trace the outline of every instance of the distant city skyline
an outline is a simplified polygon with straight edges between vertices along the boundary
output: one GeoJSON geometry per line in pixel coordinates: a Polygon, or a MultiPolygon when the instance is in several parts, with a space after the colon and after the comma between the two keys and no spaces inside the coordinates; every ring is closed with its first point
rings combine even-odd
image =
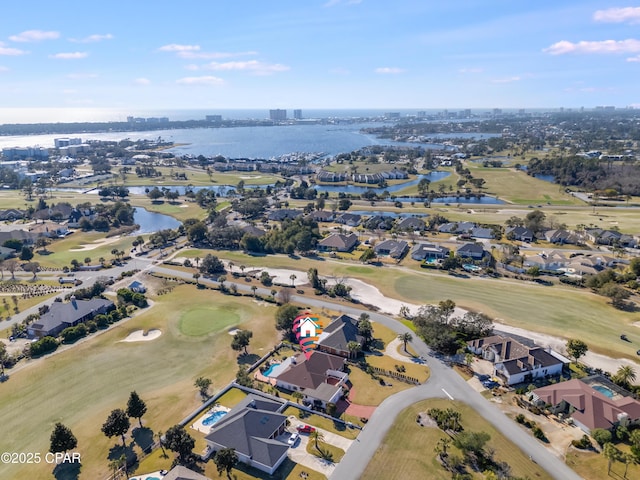
{"type": "Polygon", "coordinates": [[[207,2],[192,0],[181,2],[111,2],[107,5],[63,0],[53,3],[42,0],[3,4],[4,29],[0,41],[0,123],[20,108],[34,121],[51,121],[43,117],[61,109],[107,109],[162,112],[177,109],[209,109],[212,115],[228,109],[265,109],[265,119],[270,110],[285,109],[292,118],[294,110],[333,109],[410,109],[575,108],[605,105],[640,107],[640,89],[636,88],[640,64],[640,6],[633,2],[618,3],[584,0],[517,2],[502,0],[454,0],[447,2],[416,0],[356,0],[207,2]]]}

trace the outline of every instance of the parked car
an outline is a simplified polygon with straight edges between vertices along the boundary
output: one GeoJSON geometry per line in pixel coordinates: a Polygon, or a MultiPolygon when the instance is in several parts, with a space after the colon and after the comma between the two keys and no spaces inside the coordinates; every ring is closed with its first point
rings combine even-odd
{"type": "Polygon", "coordinates": [[[315,428],[308,425],[298,425],[296,428],[299,433],[308,434],[314,433],[316,429],[315,428]]]}
{"type": "Polygon", "coordinates": [[[292,433],[289,438],[287,442],[289,446],[294,446],[299,438],[299,434],[297,433],[292,433]]]}

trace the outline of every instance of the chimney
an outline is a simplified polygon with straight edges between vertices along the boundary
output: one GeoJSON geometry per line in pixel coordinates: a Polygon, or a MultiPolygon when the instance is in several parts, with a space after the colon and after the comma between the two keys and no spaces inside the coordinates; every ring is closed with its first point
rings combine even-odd
{"type": "Polygon", "coordinates": [[[78,307],[77,304],[75,295],[72,295],[70,298],[71,303],[73,306],[73,308],[77,310],[78,307]]]}

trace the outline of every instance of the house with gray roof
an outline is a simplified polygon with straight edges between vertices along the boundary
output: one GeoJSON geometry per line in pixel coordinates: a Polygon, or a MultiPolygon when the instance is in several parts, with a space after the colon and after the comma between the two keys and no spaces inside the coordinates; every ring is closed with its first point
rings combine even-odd
{"type": "Polygon", "coordinates": [[[408,249],[408,243],[403,240],[386,240],[379,243],[374,246],[374,250],[376,255],[383,256],[388,256],[395,259],[400,259],[405,254],[408,249]]]}
{"type": "Polygon", "coordinates": [[[328,251],[349,252],[358,244],[358,236],[354,233],[349,234],[332,234],[318,242],[318,250],[323,251],[328,251]]]}
{"type": "Polygon", "coordinates": [[[484,359],[494,363],[494,375],[502,379],[507,386],[525,382],[530,382],[535,378],[541,378],[558,375],[562,372],[564,363],[568,363],[568,359],[554,352],[550,349],[546,350],[536,346],[532,347],[523,344],[511,338],[497,335],[473,340],[468,342],[467,346],[473,353],[481,355],[484,359]]]}
{"type": "Polygon", "coordinates": [[[335,220],[336,223],[344,224],[348,226],[355,227],[361,224],[362,219],[362,215],[350,213],[347,212],[337,217],[335,220]]]}
{"type": "Polygon", "coordinates": [[[38,319],[28,326],[27,332],[30,337],[37,338],[41,338],[45,336],[57,336],[66,328],[75,326],[93,318],[97,315],[106,313],[114,307],[114,303],[108,300],[96,298],[88,300],[77,300],[73,296],[70,302],[66,303],[60,302],[54,302],[49,306],[49,310],[38,319]]]}
{"type": "Polygon", "coordinates": [[[310,213],[308,216],[317,222],[333,222],[335,218],[335,213],[331,211],[323,210],[317,210],[310,213]]]}
{"type": "Polygon", "coordinates": [[[399,221],[396,227],[397,230],[406,231],[422,231],[426,230],[426,226],[425,222],[421,219],[416,217],[406,217],[399,221]]]}
{"type": "Polygon", "coordinates": [[[294,209],[275,209],[268,214],[267,219],[273,221],[282,221],[288,219],[294,219],[298,217],[303,215],[303,211],[294,209]]]}
{"type": "Polygon", "coordinates": [[[411,253],[411,259],[419,261],[433,259],[443,259],[448,257],[450,250],[446,247],[431,243],[420,243],[415,245],[411,253]]]}
{"type": "Polygon", "coordinates": [[[476,227],[476,224],[472,222],[463,222],[453,223],[448,223],[442,224],[437,227],[439,232],[444,233],[459,234],[463,234],[470,233],[472,229],[476,227]]]}
{"type": "Polygon", "coordinates": [[[253,225],[247,225],[243,227],[242,228],[242,232],[243,230],[244,234],[260,238],[266,234],[266,231],[257,227],[253,225]]]}
{"type": "Polygon", "coordinates": [[[357,320],[347,315],[341,315],[331,322],[321,333],[316,343],[318,352],[319,351],[347,358],[351,358],[353,355],[348,346],[350,342],[356,342],[362,347],[365,342],[365,338],[359,333],[357,320]]]}
{"type": "Polygon", "coordinates": [[[211,480],[210,478],[181,465],[177,465],[169,471],[166,475],[162,477],[165,480],[211,480]]]}
{"type": "Polygon", "coordinates": [[[209,448],[209,455],[225,448],[231,448],[235,449],[239,461],[272,475],[286,458],[289,446],[277,438],[286,432],[287,417],[280,413],[286,404],[251,394],[245,398],[214,425],[205,439],[209,448]]]}
{"type": "Polygon", "coordinates": [[[463,258],[470,258],[476,260],[480,260],[484,257],[485,253],[484,249],[482,244],[476,243],[468,243],[460,247],[459,247],[456,253],[459,256],[463,258]]]}
{"type": "Polygon", "coordinates": [[[495,238],[494,231],[490,228],[480,227],[476,227],[471,230],[470,235],[471,237],[476,238],[492,239],[495,238]]]}
{"type": "Polygon", "coordinates": [[[505,234],[507,238],[519,241],[528,242],[532,242],[535,237],[534,232],[527,228],[523,226],[516,226],[512,227],[507,227],[505,230],[505,234]]]}
{"type": "Polygon", "coordinates": [[[341,397],[343,393],[342,386],[348,381],[348,374],[343,371],[346,365],[346,359],[338,356],[315,350],[307,357],[302,353],[288,358],[281,366],[284,370],[275,379],[277,387],[287,390],[300,392],[303,396],[303,403],[319,408],[325,408],[328,403],[336,403],[341,397]]]}

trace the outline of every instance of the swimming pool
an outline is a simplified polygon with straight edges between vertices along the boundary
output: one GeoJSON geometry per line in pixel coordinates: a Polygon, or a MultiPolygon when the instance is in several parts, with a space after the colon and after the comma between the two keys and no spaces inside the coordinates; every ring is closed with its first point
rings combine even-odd
{"type": "Polygon", "coordinates": [[[202,424],[206,426],[211,426],[218,422],[221,418],[225,416],[227,413],[226,411],[217,411],[212,413],[208,416],[202,421],[202,424]]]}
{"type": "Polygon", "coordinates": [[[281,364],[279,363],[274,363],[270,365],[267,370],[266,369],[263,373],[264,376],[268,377],[272,376],[272,374],[275,368],[276,368],[281,364]]]}
{"type": "Polygon", "coordinates": [[[609,398],[613,398],[615,394],[612,390],[604,386],[600,385],[595,385],[591,387],[595,390],[596,390],[609,398]]]}

